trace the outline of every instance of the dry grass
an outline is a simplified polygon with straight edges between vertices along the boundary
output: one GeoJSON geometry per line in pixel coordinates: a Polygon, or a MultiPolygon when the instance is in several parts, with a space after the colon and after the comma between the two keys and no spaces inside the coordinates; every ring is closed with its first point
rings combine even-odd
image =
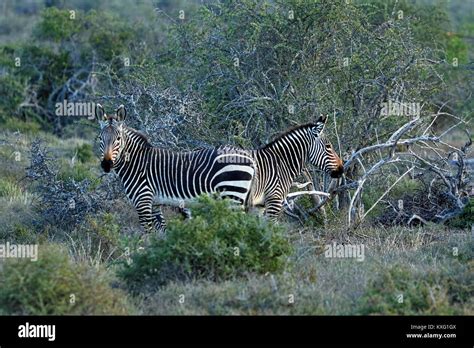
{"type": "MultiPolygon", "coordinates": [[[[426,308],[414,307],[409,300],[413,293],[407,293],[408,298],[404,313],[413,314],[474,314],[474,305],[472,300],[464,303],[457,303],[448,298],[449,289],[446,282],[467,267],[473,267],[469,250],[473,245],[468,231],[452,231],[433,225],[423,229],[393,228],[369,228],[350,233],[341,229],[311,230],[297,230],[293,231],[297,248],[293,267],[280,275],[269,274],[262,276],[248,275],[247,279],[235,279],[219,283],[197,280],[187,283],[172,283],[151,294],[142,295],[140,308],[143,314],[226,315],[278,315],[295,314],[356,315],[362,313],[361,298],[375,296],[371,283],[385,275],[394,265],[399,265],[409,270],[407,277],[413,277],[413,284],[422,294],[425,289],[418,277],[434,272],[440,280],[434,285],[430,285],[432,301],[432,308],[428,313],[426,308]],[[359,244],[365,244],[365,260],[361,262],[351,259],[331,259],[324,256],[321,246],[328,242],[359,244]],[[453,255],[453,248],[458,248],[458,256],[453,255]],[[294,302],[290,304],[290,294],[294,298],[294,302]]],[[[398,293],[394,290],[393,294],[383,295],[396,297],[398,293]]],[[[472,294],[472,287],[466,290],[472,294]]]]}

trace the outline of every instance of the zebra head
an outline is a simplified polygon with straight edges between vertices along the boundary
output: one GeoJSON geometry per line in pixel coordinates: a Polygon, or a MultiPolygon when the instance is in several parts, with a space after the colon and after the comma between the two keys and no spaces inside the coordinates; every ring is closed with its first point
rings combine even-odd
{"type": "Polygon", "coordinates": [[[126,115],[126,111],[124,106],[120,105],[116,111],[115,115],[107,115],[101,105],[97,103],[96,108],[96,116],[99,121],[101,129],[99,137],[100,137],[100,150],[102,157],[101,166],[107,174],[113,167],[115,162],[119,157],[124,144],[123,136],[124,122],[126,115]]]}
{"type": "Polygon", "coordinates": [[[327,120],[327,116],[321,115],[317,122],[309,128],[310,136],[313,141],[310,142],[309,155],[309,162],[329,174],[333,178],[337,178],[341,177],[344,171],[343,161],[341,159],[334,150],[332,145],[328,139],[321,134],[327,120]]]}

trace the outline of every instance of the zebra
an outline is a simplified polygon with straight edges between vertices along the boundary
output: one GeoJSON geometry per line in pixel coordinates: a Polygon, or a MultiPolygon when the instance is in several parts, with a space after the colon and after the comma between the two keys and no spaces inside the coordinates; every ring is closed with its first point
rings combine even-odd
{"type": "Polygon", "coordinates": [[[115,115],[107,115],[101,105],[96,104],[96,116],[99,120],[101,130],[99,136],[100,152],[102,156],[101,167],[107,174],[112,170],[119,176],[124,186],[126,194],[134,206],[138,214],[140,223],[148,232],[154,228],[161,234],[165,233],[166,223],[160,207],[154,206],[155,201],[159,205],[167,205],[183,207],[184,203],[192,200],[201,194],[209,194],[216,193],[246,206],[248,202],[249,194],[255,171],[255,163],[248,153],[236,147],[227,145],[213,148],[202,148],[186,152],[175,152],[170,150],[152,146],[148,139],[141,133],[125,125],[126,109],[121,104],[116,111],[115,115]]]}
{"type": "Polygon", "coordinates": [[[264,206],[264,215],[272,220],[276,220],[280,213],[285,199],[295,178],[300,175],[308,162],[327,173],[333,178],[338,178],[342,176],[344,169],[343,162],[334,150],[330,142],[322,133],[327,120],[327,116],[321,115],[319,119],[314,123],[303,124],[287,131],[268,144],[258,149],[251,150],[251,155],[256,164],[256,173],[253,181],[249,205],[255,207],[264,206]]]}

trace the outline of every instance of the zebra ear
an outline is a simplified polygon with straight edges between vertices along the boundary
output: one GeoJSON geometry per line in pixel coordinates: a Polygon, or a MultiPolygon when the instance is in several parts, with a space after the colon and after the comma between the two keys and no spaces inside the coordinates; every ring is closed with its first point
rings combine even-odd
{"type": "Polygon", "coordinates": [[[107,116],[105,113],[105,111],[101,104],[96,104],[95,111],[95,116],[98,121],[103,121],[107,120],[107,116]]]}
{"type": "Polygon", "coordinates": [[[116,113],[117,117],[119,121],[124,121],[126,117],[126,110],[124,106],[125,105],[120,105],[117,110],[116,113]]]}
{"type": "Polygon", "coordinates": [[[315,135],[319,136],[322,132],[323,131],[328,118],[328,116],[326,115],[321,114],[319,118],[312,129],[312,131],[315,135]]]}

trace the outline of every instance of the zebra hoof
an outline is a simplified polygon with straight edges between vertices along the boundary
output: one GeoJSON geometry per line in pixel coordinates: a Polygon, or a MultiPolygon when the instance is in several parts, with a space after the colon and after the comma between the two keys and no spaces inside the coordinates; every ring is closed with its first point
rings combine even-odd
{"type": "Polygon", "coordinates": [[[187,208],[180,208],[180,212],[185,219],[192,219],[192,217],[191,210],[187,208]]]}

